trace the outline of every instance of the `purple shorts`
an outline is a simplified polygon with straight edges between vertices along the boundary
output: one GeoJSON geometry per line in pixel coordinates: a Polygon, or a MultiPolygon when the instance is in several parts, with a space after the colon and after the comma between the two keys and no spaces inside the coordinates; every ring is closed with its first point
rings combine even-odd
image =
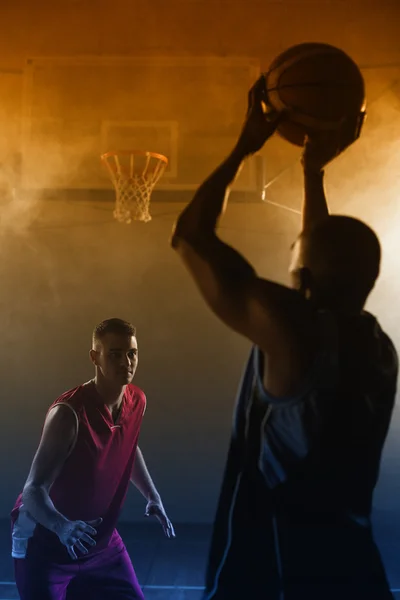
{"type": "Polygon", "coordinates": [[[66,564],[53,563],[33,552],[28,551],[26,559],[14,559],[16,583],[21,600],[145,600],[140,587],[128,553],[124,545],[119,543],[118,547],[110,546],[93,555],[77,561],[66,564]]]}

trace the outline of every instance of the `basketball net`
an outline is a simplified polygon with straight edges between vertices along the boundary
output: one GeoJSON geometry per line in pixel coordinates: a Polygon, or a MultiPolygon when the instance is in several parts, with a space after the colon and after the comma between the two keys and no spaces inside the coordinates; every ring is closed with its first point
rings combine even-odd
{"type": "Polygon", "coordinates": [[[155,185],[164,172],[169,160],[160,154],[142,151],[120,151],[118,152],[109,152],[101,156],[101,160],[107,168],[116,192],[116,202],[113,215],[116,220],[122,223],[129,224],[134,220],[148,222],[152,219],[149,210],[151,194],[155,185]]]}

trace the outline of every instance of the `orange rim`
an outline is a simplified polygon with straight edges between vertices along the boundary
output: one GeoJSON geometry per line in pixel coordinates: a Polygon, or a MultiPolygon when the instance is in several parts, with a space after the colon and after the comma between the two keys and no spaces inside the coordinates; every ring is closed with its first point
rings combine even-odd
{"type": "MultiPolygon", "coordinates": [[[[137,156],[142,156],[154,158],[159,160],[167,166],[168,164],[168,158],[161,154],[153,152],[148,151],[134,150],[131,151],[125,150],[121,151],[110,151],[101,155],[102,162],[106,163],[108,167],[117,172],[117,166],[107,162],[107,159],[116,156],[128,156],[132,155],[137,156]]],[[[155,169],[149,169],[150,172],[155,169]]]]}

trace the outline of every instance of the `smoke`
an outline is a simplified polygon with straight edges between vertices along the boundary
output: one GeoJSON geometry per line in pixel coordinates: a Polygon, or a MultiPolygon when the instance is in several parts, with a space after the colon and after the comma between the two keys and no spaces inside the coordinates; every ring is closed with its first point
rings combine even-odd
{"type": "MultiPolygon", "coordinates": [[[[2,269],[3,283],[16,289],[22,284],[24,289],[31,289],[37,305],[58,307],[62,304],[60,290],[60,271],[57,256],[53,246],[56,233],[55,227],[65,215],[65,202],[59,201],[60,192],[73,186],[82,168],[82,163],[93,150],[87,142],[63,146],[55,140],[47,140],[47,143],[32,143],[25,158],[25,164],[15,159],[16,153],[9,153],[0,164],[0,253],[5,264],[2,269]],[[18,280],[17,270],[25,273],[25,281],[12,286],[11,281],[18,280]],[[57,220],[51,222],[55,214],[57,220]],[[54,199],[48,199],[49,193],[54,199]]],[[[17,294],[8,298],[14,308],[27,302],[23,296],[17,294]]],[[[65,245],[69,243],[70,236],[66,235],[65,245]]]]}
{"type": "Polygon", "coordinates": [[[39,213],[39,199],[36,193],[25,193],[12,185],[10,181],[5,178],[4,172],[0,172],[1,198],[0,227],[0,239],[9,234],[21,235],[27,233],[31,224],[35,221],[39,213]]]}
{"type": "Polygon", "coordinates": [[[335,211],[360,217],[370,223],[384,239],[393,227],[398,228],[397,220],[400,206],[400,184],[399,171],[400,149],[400,101],[392,90],[386,93],[376,102],[370,108],[364,130],[359,140],[329,167],[327,188],[329,197],[333,196],[335,211]]]}
{"type": "MultiPolygon", "coordinates": [[[[56,228],[61,224],[68,228],[67,215],[72,213],[71,209],[66,210],[65,191],[87,186],[90,190],[94,177],[98,180],[101,167],[99,160],[100,148],[100,122],[97,116],[92,121],[87,110],[82,112],[82,106],[73,94],[66,94],[64,89],[58,90],[50,79],[41,80],[41,71],[35,71],[33,79],[38,78],[29,95],[23,92],[29,73],[21,71],[0,71],[0,237],[2,302],[5,307],[2,320],[10,318],[12,314],[26,314],[26,304],[30,298],[38,310],[61,305],[62,274],[60,270],[60,256],[56,249],[60,235],[56,228]]],[[[63,249],[73,242],[69,233],[64,229],[63,249]]]]}
{"type": "MultiPolygon", "coordinates": [[[[28,236],[33,227],[43,225],[46,221],[46,206],[49,196],[57,197],[67,190],[79,187],[79,178],[82,171],[82,165],[88,157],[93,157],[100,171],[99,159],[91,144],[84,140],[78,143],[63,145],[55,140],[48,140],[44,143],[34,140],[21,160],[19,151],[9,152],[6,156],[0,151],[0,240],[6,235],[28,236]]],[[[9,140],[10,145],[15,140],[9,140]]]]}

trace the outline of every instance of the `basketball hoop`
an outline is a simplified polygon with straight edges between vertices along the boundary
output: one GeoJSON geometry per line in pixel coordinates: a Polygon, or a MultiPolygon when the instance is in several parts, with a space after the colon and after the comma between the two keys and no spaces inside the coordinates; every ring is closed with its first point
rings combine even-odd
{"type": "Polygon", "coordinates": [[[134,220],[146,222],[151,220],[149,209],[151,195],[153,188],[164,172],[169,160],[161,154],[145,151],[113,151],[101,155],[101,160],[108,170],[116,192],[116,203],[113,215],[116,220],[122,223],[130,224],[134,220]]]}

